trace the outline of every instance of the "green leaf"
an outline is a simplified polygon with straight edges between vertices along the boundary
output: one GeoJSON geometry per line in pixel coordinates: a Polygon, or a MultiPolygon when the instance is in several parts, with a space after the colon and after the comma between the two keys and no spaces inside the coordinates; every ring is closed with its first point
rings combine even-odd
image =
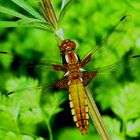
{"type": "Polygon", "coordinates": [[[11,139],[15,140],[19,140],[19,136],[17,134],[10,131],[4,131],[4,132],[1,136],[1,131],[0,134],[0,139],[3,140],[13,140],[11,139]]]}
{"type": "Polygon", "coordinates": [[[18,134],[11,131],[4,131],[0,129],[0,140],[45,140],[43,138],[39,137],[34,137],[27,135],[18,134]]]}
{"type": "Polygon", "coordinates": [[[0,27],[18,27],[19,26],[17,22],[13,21],[0,21],[0,27]]]}
{"type": "Polygon", "coordinates": [[[13,78],[8,80],[6,84],[6,88],[8,92],[12,92],[12,94],[8,95],[7,102],[8,105],[11,106],[15,106],[30,108],[37,108],[39,107],[40,97],[41,92],[39,88],[37,87],[38,85],[38,81],[36,80],[34,80],[30,78],[29,79],[24,77],[20,77],[22,78],[13,78]]]}
{"type": "Polygon", "coordinates": [[[121,133],[121,122],[116,119],[113,119],[109,117],[105,116],[104,115],[103,119],[107,128],[108,128],[108,131],[111,138],[111,140],[125,140],[125,136],[122,134],[121,133]]]}
{"type": "Polygon", "coordinates": [[[37,137],[39,138],[36,138],[36,140],[45,140],[45,139],[41,137],[37,137]]]}
{"type": "Polygon", "coordinates": [[[20,18],[24,18],[24,19],[28,18],[28,17],[20,13],[9,8],[8,8],[1,6],[0,7],[0,12],[6,14],[16,17],[20,18]]]}
{"type": "Polygon", "coordinates": [[[58,140],[65,140],[69,138],[69,140],[101,140],[97,134],[95,129],[94,131],[92,130],[93,131],[88,130],[91,131],[87,133],[89,134],[83,136],[82,134],[81,136],[81,132],[80,134],[77,128],[67,127],[67,128],[60,130],[58,134],[58,140]]]}
{"type": "Polygon", "coordinates": [[[14,117],[10,112],[6,111],[0,110],[0,119],[1,117],[0,125],[0,129],[7,131],[12,131],[18,133],[18,129],[16,119],[14,117]]]}
{"type": "Polygon", "coordinates": [[[34,140],[34,138],[30,136],[26,135],[23,135],[22,138],[22,140],[34,140]]]}
{"type": "Polygon", "coordinates": [[[47,22],[32,18],[27,18],[29,19],[22,19],[17,21],[19,26],[24,27],[34,27],[39,28],[43,30],[47,30],[47,31],[51,32],[51,31],[48,24],[47,23],[47,22]]]}
{"type": "Polygon", "coordinates": [[[9,27],[7,28],[12,27],[30,27],[39,26],[37,25],[38,23],[36,21],[31,19],[30,21],[30,19],[24,20],[20,19],[22,20],[14,21],[0,21],[0,27],[9,27]]]}
{"type": "Polygon", "coordinates": [[[73,0],[62,0],[61,10],[58,18],[58,24],[60,25],[63,18],[67,10],[67,9],[72,1],[73,0]]]}
{"type": "Polygon", "coordinates": [[[59,93],[55,93],[52,95],[48,93],[45,92],[41,97],[41,104],[43,111],[46,116],[46,120],[49,122],[52,117],[63,110],[60,106],[66,99],[64,98],[64,94],[60,92],[59,93]]]}
{"type": "Polygon", "coordinates": [[[20,7],[27,11],[29,13],[36,18],[39,19],[43,20],[44,18],[37,12],[26,2],[23,0],[10,0],[19,6],[20,7]]]}
{"type": "Polygon", "coordinates": [[[115,91],[117,92],[116,94],[114,93],[115,96],[113,97],[112,102],[112,108],[113,112],[117,115],[125,122],[131,119],[135,119],[135,118],[139,117],[140,112],[140,108],[139,103],[140,103],[139,88],[139,84],[135,83],[129,83],[123,87],[120,87],[120,89],[115,91]]]}
{"type": "Polygon", "coordinates": [[[20,114],[18,120],[18,125],[21,131],[22,132],[27,133],[25,134],[31,135],[31,136],[36,134],[37,132],[37,125],[43,121],[42,113],[40,109],[40,108],[29,109],[27,108],[23,108],[20,110],[20,114]]]}
{"type": "Polygon", "coordinates": [[[47,23],[43,23],[42,21],[36,19],[28,18],[26,19],[21,19],[17,21],[0,21],[0,27],[7,27],[5,28],[9,27],[7,28],[12,27],[25,27],[23,28],[28,27],[33,27],[48,31],[49,32],[51,32],[50,27],[49,29],[48,25],[46,26],[47,23]]]}
{"type": "Polygon", "coordinates": [[[131,137],[135,137],[139,136],[140,132],[140,119],[138,119],[134,121],[130,121],[127,123],[126,132],[127,136],[131,137]]]}

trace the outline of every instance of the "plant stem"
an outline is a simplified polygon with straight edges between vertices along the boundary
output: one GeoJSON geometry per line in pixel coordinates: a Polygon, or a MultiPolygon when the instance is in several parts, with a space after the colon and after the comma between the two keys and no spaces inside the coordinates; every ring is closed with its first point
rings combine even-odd
{"type": "Polygon", "coordinates": [[[45,123],[48,129],[49,135],[49,140],[53,140],[53,136],[51,127],[49,121],[50,123],[50,118],[46,118],[46,114],[43,108],[42,107],[42,111],[43,117],[45,121],[45,123]]]}
{"type": "Polygon", "coordinates": [[[44,122],[46,122],[49,134],[49,140],[53,140],[53,136],[51,127],[49,121],[44,120],[46,121],[44,122]]]}
{"type": "Polygon", "coordinates": [[[122,133],[125,140],[126,140],[126,128],[127,120],[123,120],[122,127],[122,133]]]}
{"type": "Polygon", "coordinates": [[[110,140],[109,136],[102,120],[101,116],[97,107],[91,93],[87,87],[85,88],[87,93],[87,97],[89,109],[90,116],[98,132],[101,139],[102,140],[110,140]]]}

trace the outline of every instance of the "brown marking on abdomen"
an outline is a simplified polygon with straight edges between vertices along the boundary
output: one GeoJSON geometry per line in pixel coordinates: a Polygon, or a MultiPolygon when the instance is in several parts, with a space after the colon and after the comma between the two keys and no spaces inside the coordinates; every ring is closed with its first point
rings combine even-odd
{"type": "Polygon", "coordinates": [[[88,118],[89,120],[88,112],[88,108],[87,101],[85,93],[85,89],[83,85],[83,84],[80,79],[75,79],[73,80],[72,80],[69,86],[69,97],[71,110],[73,117],[73,119],[76,124],[76,125],[82,133],[84,136],[87,133],[88,129],[88,123],[89,125],[88,118]]]}

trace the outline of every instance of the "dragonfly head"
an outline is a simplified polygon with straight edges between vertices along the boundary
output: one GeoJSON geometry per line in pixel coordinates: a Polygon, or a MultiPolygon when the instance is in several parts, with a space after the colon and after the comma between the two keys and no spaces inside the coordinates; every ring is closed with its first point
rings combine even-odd
{"type": "Polygon", "coordinates": [[[75,50],[76,46],[75,42],[74,42],[70,40],[67,39],[63,41],[60,47],[61,53],[63,55],[64,55],[69,52],[75,50]]]}

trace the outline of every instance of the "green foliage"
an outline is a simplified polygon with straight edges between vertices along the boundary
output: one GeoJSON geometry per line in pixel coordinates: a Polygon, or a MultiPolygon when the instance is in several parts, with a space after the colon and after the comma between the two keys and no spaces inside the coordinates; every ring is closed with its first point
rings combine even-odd
{"type": "Polygon", "coordinates": [[[67,127],[69,128],[67,128],[63,130],[62,131],[57,137],[56,139],[60,140],[64,140],[68,138],[70,139],[77,140],[77,139],[84,140],[88,140],[86,139],[92,140],[90,139],[100,140],[100,139],[97,133],[96,134],[96,130],[92,128],[89,130],[88,135],[86,135],[83,137],[84,136],[80,134],[78,130],[74,131],[76,130],[72,128],[67,127]],[[92,134],[95,133],[94,135],[92,134]]]}
{"type": "MultiPolygon", "coordinates": [[[[0,140],[37,140],[54,139],[58,140],[69,139],[77,140],[92,139],[99,140],[99,137],[91,121],[87,136],[82,136],[80,132],[76,129],[75,124],[71,127],[67,124],[71,119],[66,115],[64,120],[60,119],[61,123],[66,122],[62,129],[56,120],[59,116],[61,112],[69,114],[68,110],[64,110],[61,106],[67,97],[68,95],[60,91],[56,93],[50,90],[46,84],[42,93],[39,83],[51,83],[63,77],[62,72],[55,72],[50,68],[37,66],[30,70],[25,68],[26,64],[13,64],[12,59],[17,59],[27,58],[27,62],[31,59],[38,61],[40,60],[46,60],[50,62],[57,62],[61,63],[61,57],[54,36],[49,32],[45,32],[32,27],[36,27],[48,31],[48,25],[43,18],[38,9],[38,5],[36,1],[28,0],[7,0],[9,1],[0,0],[0,27],[18,27],[16,28],[0,28],[0,51],[7,51],[11,53],[11,56],[0,56],[0,87],[1,91],[0,98],[0,140]],[[7,93],[12,91],[15,91],[11,94],[7,95],[7,93]]],[[[65,37],[76,41],[77,47],[76,51],[79,55],[81,59],[111,30],[113,25],[119,20],[122,15],[130,15],[128,20],[120,26],[104,45],[103,49],[94,56],[94,60],[85,68],[92,70],[97,67],[109,65],[122,58],[134,54],[140,54],[140,37],[139,2],[135,0],[131,1],[127,0],[110,1],[106,0],[96,0],[87,2],[83,0],[80,1],[72,0],[73,1],[63,0],[62,10],[61,15],[57,14],[63,29],[65,37]],[[63,5],[67,5],[65,11],[63,5]],[[64,18],[62,18],[64,14],[66,14],[64,18]]],[[[140,92],[139,85],[140,81],[139,60],[135,64],[132,70],[128,71],[127,62],[110,72],[105,72],[95,79],[89,86],[95,100],[96,101],[110,136],[111,136],[111,140],[123,140],[140,139],[140,92]]],[[[53,4],[58,14],[60,10],[61,1],[53,0],[53,4]]]]}
{"type": "Polygon", "coordinates": [[[133,137],[138,137],[140,132],[140,119],[136,119],[135,121],[129,121],[127,125],[127,128],[126,132],[128,136],[133,137]]]}
{"type": "Polygon", "coordinates": [[[139,102],[140,102],[139,89],[139,84],[132,83],[128,83],[127,85],[115,91],[117,92],[116,97],[115,95],[111,101],[112,103],[112,109],[114,113],[118,116],[125,122],[129,120],[138,118],[140,113],[140,106],[138,106],[139,102]],[[123,105],[123,109],[122,107],[123,105]]]}
{"type": "MultiPolygon", "coordinates": [[[[13,135],[15,135],[15,139],[20,139],[20,137],[24,137],[24,135],[27,135],[35,137],[34,135],[36,127],[35,127],[39,122],[43,120],[42,116],[41,115],[41,111],[39,107],[39,94],[36,93],[38,92],[32,91],[36,89],[31,88],[33,89],[29,90],[20,90],[23,92],[18,91],[13,93],[13,94],[5,96],[1,96],[1,124],[1,128],[7,136],[6,140],[7,138],[12,139],[13,135]],[[8,134],[11,132],[11,135],[8,134]]],[[[23,77],[19,79],[14,79],[7,81],[7,89],[11,91],[12,90],[16,90],[19,86],[20,85],[24,86],[24,88],[27,88],[27,86],[32,85],[34,85],[34,87],[37,83],[37,81],[33,81],[32,79],[27,80],[27,79],[23,77]]]]}
{"type": "Polygon", "coordinates": [[[120,130],[121,130],[121,122],[118,120],[114,118],[114,119],[110,117],[104,116],[103,119],[105,123],[107,128],[108,128],[109,134],[111,138],[111,139],[116,140],[124,140],[125,139],[123,134],[122,134],[120,130]]]}
{"type": "Polygon", "coordinates": [[[20,77],[22,78],[15,78],[9,79],[6,83],[6,87],[7,91],[11,91],[14,92],[8,95],[2,95],[1,93],[0,108],[0,115],[1,119],[0,126],[1,133],[0,135],[2,140],[3,135],[5,139],[6,140],[11,139],[13,138],[18,140],[21,139],[26,139],[24,140],[31,139],[40,139],[44,140],[41,138],[37,137],[38,130],[37,126],[41,125],[43,126],[45,121],[46,123],[46,131],[48,131],[47,128],[52,118],[52,116],[58,113],[63,110],[58,106],[64,101],[62,94],[50,95],[50,97],[46,100],[45,104],[40,104],[41,88],[42,87],[38,86],[38,81],[30,78],[28,79],[24,77],[20,77]],[[53,104],[54,102],[55,100],[55,104],[53,104]]]}
{"type": "MultiPolygon", "coordinates": [[[[138,105],[140,101],[139,90],[139,84],[133,83],[129,83],[125,85],[126,86],[116,88],[116,91],[114,91],[118,93],[111,96],[110,97],[111,105],[111,109],[118,117],[118,119],[112,119],[108,117],[105,117],[104,119],[107,126],[110,130],[109,131],[112,138],[113,139],[115,139],[115,137],[118,137],[120,140],[123,139],[125,140],[127,136],[130,137],[138,137],[140,132],[139,126],[139,122],[140,106],[138,105]]],[[[113,93],[113,90],[112,91],[113,93]]]]}

